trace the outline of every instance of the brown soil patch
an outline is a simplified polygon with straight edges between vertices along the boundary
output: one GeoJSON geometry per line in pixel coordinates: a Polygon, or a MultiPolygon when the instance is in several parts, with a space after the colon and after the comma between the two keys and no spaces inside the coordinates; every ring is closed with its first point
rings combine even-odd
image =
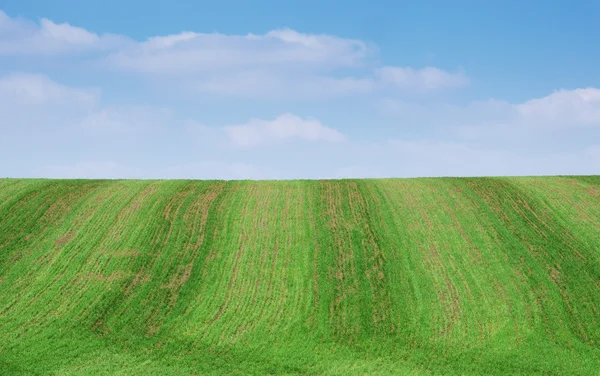
{"type": "Polygon", "coordinates": [[[116,280],[123,279],[125,276],[125,274],[120,272],[110,273],[112,274],[107,275],[97,272],[89,272],[87,273],[83,273],[76,277],[76,282],[85,282],[89,281],[98,282],[110,282],[116,280]]]}
{"type": "Polygon", "coordinates": [[[73,232],[68,232],[70,233],[66,233],[61,236],[56,240],[55,244],[57,247],[61,247],[65,245],[71,241],[77,234],[73,232]]]}
{"type": "Polygon", "coordinates": [[[136,202],[131,205],[130,210],[131,213],[135,213],[138,209],[140,206],[140,202],[136,202]]]}
{"type": "Polygon", "coordinates": [[[517,322],[510,299],[504,286],[500,282],[500,281],[496,279],[495,283],[497,291],[500,293],[500,296],[508,308],[509,314],[513,322],[513,327],[518,345],[521,343],[521,339],[517,322]]]}
{"type": "Polygon", "coordinates": [[[134,288],[143,283],[147,283],[150,279],[149,275],[145,273],[144,269],[140,269],[131,282],[127,287],[125,291],[125,295],[129,295],[134,288]]]}
{"type": "Polygon", "coordinates": [[[11,257],[10,263],[13,264],[19,260],[22,256],[23,255],[22,252],[18,252],[14,254],[12,258],[11,257]]]}
{"type": "Polygon", "coordinates": [[[98,329],[104,324],[104,320],[102,319],[98,319],[100,320],[97,320],[95,324],[92,326],[92,330],[94,331],[98,329]]]}
{"type": "MultiPolygon", "coordinates": [[[[240,245],[237,252],[236,252],[233,270],[229,282],[229,286],[224,299],[217,312],[209,322],[208,327],[211,327],[222,315],[229,304],[232,292],[237,279],[237,275],[241,258],[245,251],[245,245],[247,238],[247,236],[243,230],[242,230],[240,238],[240,245]]],[[[208,331],[207,331],[201,336],[203,337],[208,331]]]]}
{"type": "Polygon", "coordinates": [[[174,276],[167,285],[160,287],[164,287],[168,288],[174,292],[175,292],[188,281],[194,264],[193,265],[193,262],[185,266],[183,273],[178,273],[174,275],[174,276]]]}
{"type": "Polygon", "coordinates": [[[149,326],[147,330],[147,335],[151,336],[155,334],[160,328],[160,325],[156,324],[153,324],[149,326]]]}
{"type": "Polygon", "coordinates": [[[129,250],[118,251],[114,252],[115,257],[116,256],[131,257],[135,257],[139,255],[139,249],[131,249],[129,250]]]}

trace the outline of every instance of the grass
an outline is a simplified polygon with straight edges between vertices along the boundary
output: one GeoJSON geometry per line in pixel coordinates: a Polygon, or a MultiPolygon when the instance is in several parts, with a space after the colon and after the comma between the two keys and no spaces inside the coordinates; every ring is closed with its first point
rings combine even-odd
{"type": "Polygon", "coordinates": [[[0,179],[0,375],[188,375],[192,374],[459,375],[555,374],[596,375],[600,369],[600,176],[557,177],[396,179],[311,181],[125,181],[0,179]]]}

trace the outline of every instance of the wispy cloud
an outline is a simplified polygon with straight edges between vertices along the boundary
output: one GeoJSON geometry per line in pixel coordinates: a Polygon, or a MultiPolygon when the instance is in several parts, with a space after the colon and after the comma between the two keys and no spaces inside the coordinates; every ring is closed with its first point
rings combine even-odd
{"type": "Polygon", "coordinates": [[[254,119],[245,124],[240,125],[226,126],[224,128],[234,146],[245,147],[252,147],[287,142],[294,140],[313,141],[339,142],[345,139],[344,135],[334,129],[323,126],[318,120],[310,118],[304,119],[292,114],[285,113],[272,120],[266,120],[254,119]]]}
{"type": "Polygon", "coordinates": [[[83,178],[88,179],[129,179],[133,178],[144,179],[152,178],[171,179],[211,179],[226,180],[261,179],[265,177],[265,173],[262,169],[250,164],[242,162],[227,162],[210,160],[178,164],[151,169],[135,168],[124,163],[109,160],[105,161],[84,161],[72,163],[54,164],[47,164],[33,171],[35,177],[52,178],[77,179],[83,178]]]}
{"type": "Polygon", "coordinates": [[[84,89],[68,87],[57,83],[51,80],[46,76],[38,74],[16,73],[12,73],[5,76],[0,77],[0,97],[4,103],[9,102],[13,104],[19,103],[26,105],[43,105],[66,104],[90,106],[96,103],[99,98],[99,91],[94,89],[84,89]]]}
{"type": "Polygon", "coordinates": [[[208,179],[229,180],[252,179],[262,179],[268,176],[263,169],[252,164],[241,162],[228,162],[208,160],[208,161],[191,162],[167,167],[161,174],[162,178],[181,179],[208,179]]]}
{"type": "Polygon", "coordinates": [[[510,127],[552,129],[584,127],[600,127],[600,90],[595,88],[558,90],[544,97],[530,99],[524,102],[515,104],[502,100],[473,101],[461,106],[438,103],[418,103],[390,98],[381,101],[381,108],[384,113],[401,118],[410,118],[419,119],[424,124],[439,124],[449,128],[455,126],[459,129],[487,129],[481,126],[510,127]]]}
{"type": "Polygon", "coordinates": [[[304,34],[290,29],[268,31],[262,35],[244,35],[206,34],[186,32],[175,35],[153,37],[144,42],[116,51],[108,57],[108,61],[116,67],[138,73],[149,74],[155,77],[185,78],[189,87],[199,92],[224,95],[237,95],[249,97],[317,97],[372,93],[391,88],[407,93],[414,92],[420,93],[455,88],[468,85],[469,79],[463,71],[451,73],[435,67],[414,68],[389,66],[379,67],[373,61],[377,53],[377,48],[359,40],[348,39],[327,35],[304,34]],[[336,70],[354,68],[354,75],[335,75],[336,70]]]}
{"type": "Polygon", "coordinates": [[[188,75],[192,73],[247,67],[277,68],[283,65],[290,66],[353,66],[361,64],[370,50],[363,41],[340,38],[332,36],[304,34],[288,29],[270,31],[263,35],[248,34],[244,35],[228,35],[216,33],[211,34],[188,32],[172,35],[152,37],[145,41],[113,53],[108,59],[116,66],[132,71],[166,75],[188,75]]]}
{"type": "Polygon", "coordinates": [[[86,161],[82,162],[77,162],[69,164],[51,164],[43,166],[34,171],[36,177],[75,179],[81,178],[94,179],[108,179],[131,178],[143,178],[142,174],[137,170],[113,161],[104,161],[100,162],[92,161],[86,161]]]}
{"type": "Polygon", "coordinates": [[[427,67],[419,69],[415,69],[408,67],[398,67],[386,66],[377,70],[378,79],[381,84],[391,86],[410,91],[434,91],[443,89],[459,87],[468,85],[470,80],[463,71],[459,71],[454,73],[450,73],[434,67],[427,67]]]}
{"type": "Polygon", "coordinates": [[[68,54],[94,51],[102,66],[178,85],[185,90],[219,95],[264,98],[316,98],[374,93],[391,88],[407,93],[416,92],[421,93],[455,88],[469,84],[469,80],[464,72],[451,73],[434,67],[421,68],[380,66],[377,63],[378,47],[361,40],[340,37],[332,35],[304,33],[287,28],[272,30],[262,34],[231,35],[218,33],[202,33],[186,31],[177,34],[152,36],[143,41],[135,41],[124,35],[100,34],[66,23],[56,23],[44,18],[37,22],[10,17],[0,10],[0,55],[10,56],[31,55],[48,55],[63,56],[68,54]]]}
{"type": "Polygon", "coordinates": [[[36,23],[26,20],[10,17],[0,9],[0,55],[10,55],[61,54],[76,52],[96,50],[111,50],[127,43],[129,38],[111,34],[100,35],[66,23],[57,24],[45,18],[36,23]]]}
{"type": "Polygon", "coordinates": [[[121,106],[119,107],[112,106],[99,109],[86,115],[78,124],[81,128],[95,133],[106,134],[142,133],[157,128],[166,126],[169,122],[173,122],[173,118],[171,112],[165,109],[155,108],[144,106],[121,106]]]}
{"type": "Polygon", "coordinates": [[[363,41],[333,35],[304,33],[289,29],[279,29],[260,34],[233,35],[187,31],[171,35],[158,35],[139,42],[121,35],[98,34],[78,26],[42,19],[36,22],[10,17],[0,11],[0,58],[5,72],[25,67],[53,72],[58,75],[18,72],[0,75],[0,161],[28,154],[19,165],[1,167],[20,174],[26,163],[35,176],[70,177],[285,178],[532,174],[599,172],[600,164],[600,90],[596,88],[563,89],[516,103],[501,99],[477,100],[457,104],[444,101],[445,96],[429,94],[461,89],[472,81],[464,70],[427,67],[382,64],[377,47],[363,41]],[[142,82],[156,84],[160,89],[150,93],[129,86],[142,82]],[[67,84],[55,80],[73,68],[78,69],[67,84]],[[96,81],[103,91],[80,83],[96,81]],[[382,112],[369,107],[373,103],[380,103],[382,112]]]}
{"type": "MultiPolygon", "coordinates": [[[[362,160],[355,158],[349,153],[346,165],[338,168],[329,175],[325,175],[321,177],[348,178],[364,177],[373,178],[398,177],[477,176],[518,176],[588,174],[600,171],[600,146],[593,146],[574,151],[557,151],[550,153],[526,153],[513,150],[509,145],[486,146],[480,147],[461,141],[432,139],[408,140],[396,139],[377,144],[379,154],[376,160],[362,160]]],[[[363,146],[356,143],[352,148],[358,152],[363,146]]]]}
{"type": "Polygon", "coordinates": [[[600,90],[595,88],[584,88],[586,89],[566,90],[559,90],[547,96],[530,100],[515,106],[518,111],[521,122],[525,125],[529,125],[541,127],[565,127],[588,126],[600,127],[600,90]]]}

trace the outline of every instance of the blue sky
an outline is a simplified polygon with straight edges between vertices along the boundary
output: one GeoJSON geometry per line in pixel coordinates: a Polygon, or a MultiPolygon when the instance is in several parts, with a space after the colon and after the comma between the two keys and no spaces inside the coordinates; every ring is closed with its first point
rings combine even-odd
{"type": "Polygon", "coordinates": [[[461,1],[377,2],[377,6],[365,1],[223,1],[219,2],[113,1],[96,2],[3,0],[0,8],[0,176],[22,177],[261,179],[503,175],[600,174],[600,27],[597,22],[600,3],[557,1],[461,1]]]}

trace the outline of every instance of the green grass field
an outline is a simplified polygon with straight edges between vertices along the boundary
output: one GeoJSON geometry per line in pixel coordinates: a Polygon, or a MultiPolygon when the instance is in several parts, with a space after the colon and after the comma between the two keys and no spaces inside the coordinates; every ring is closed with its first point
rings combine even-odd
{"type": "Polygon", "coordinates": [[[0,179],[0,375],[187,375],[220,374],[433,375],[600,374],[600,177],[524,177],[516,178],[453,178],[305,181],[121,181],[0,179]]]}

